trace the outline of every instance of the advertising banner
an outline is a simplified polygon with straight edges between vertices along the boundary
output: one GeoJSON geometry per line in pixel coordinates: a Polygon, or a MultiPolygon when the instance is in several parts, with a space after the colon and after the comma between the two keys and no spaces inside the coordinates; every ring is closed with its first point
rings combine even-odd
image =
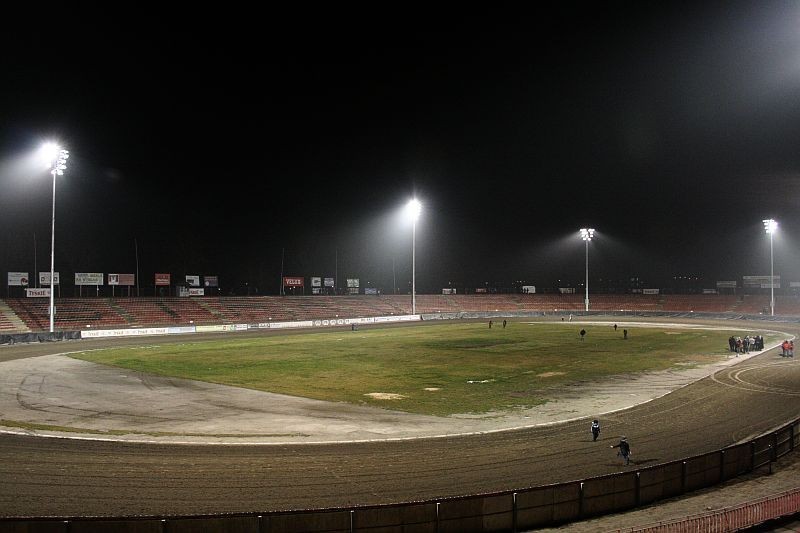
{"type": "MultiPolygon", "coordinates": [[[[46,272],[39,272],[39,285],[45,285],[50,286],[50,271],[46,272]]],[[[60,285],[60,276],[59,272],[54,272],[55,285],[60,285]]]]}
{"type": "MultiPolygon", "coordinates": [[[[771,288],[770,281],[770,276],[743,276],[743,286],[750,288],[771,288]]],[[[780,275],[774,275],[772,288],[780,288],[780,275]]]]}
{"type": "Polygon", "coordinates": [[[349,278],[345,281],[347,281],[347,287],[350,288],[358,288],[360,285],[360,280],[357,278],[353,279],[349,278]]]}
{"type": "Polygon", "coordinates": [[[522,293],[525,294],[535,294],[536,292],[536,287],[534,286],[529,285],[525,285],[523,286],[522,287],[522,293]]]}
{"type": "Polygon", "coordinates": [[[204,277],[204,286],[207,287],[218,287],[218,276],[214,275],[207,275],[205,276],[204,277]]]}
{"type": "Polygon", "coordinates": [[[198,275],[186,275],[185,278],[190,287],[199,287],[200,285],[200,276],[198,275]]]}
{"type": "Polygon", "coordinates": [[[348,294],[354,295],[358,295],[359,293],[359,288],[357,287],[352,287],[348,288],[348,294]]]}
{"type": "Polygon", "coordinates": [[[23,286],[27,287],[29,284],[29,278],[27,272],[8,272],[8,280],[7,285],[12,286],[23,286]]]}
{"type": "Polygon", "coordinates": [[[367,295],[377,295],[378,293],[378,289],[376,288],[365,288],[364,290],[364,294],[367,295]]]}
{"type": "Polygon", "coordinates": [[[135,274],[116,274],[108,273],[108,285],[135,286],[135,274]]]}
{"type": "Polygon", "coordinates": [[[321,287],[321,281],[322,281],[321,277],[311,277],[311,287],[321,287]]]}
{"type": "Polygon", "coordinates": [[[318,287],[312,287],[312,294],[313,294],[317,295],[322,294],[322,288],[318,287]]]}
{"type": "Polygon", "coordinates": [[[719,288],[730,288],[734,289],[737,288],[737,282],[735,281],[717,281],[716,283],[716,287],[719,288]]]}
{"type": "Polygon", "coordinates": [[[37,289],[26,288],[26,295],[28,298],[37,297],[50,297],[50,293],[51,289],[49,288],[35,288],[37,289]]]}
{"type": "Polygon", "coordinates": [[[575,288],[570,288],[572,287],[564,288],[562,287],[558,289],[561,294],[575,294],[576,292],[575,288]]]}
{"type": "Polygon", "coordinates": [[[189,288],[188,291],[188,295],[191,296],[204,296],[204,288],[189,288]]]}
{"type": "Polygon", "coordinates": [[[660,289],[642,289],[642,294],[649,295],[657,295],[660,293],[660,289]]]}
{"type": "Polygon", "coordinates": [[[331,288],[335,287],[334,280],[334,278],[327,277],[325,278],[324,279],[324,286],[327,287],[331,287],[331,288]]]}
{"type": "Polygon", "coordinates": [[[84,285],[91,285],[98,286],[104,284],[104,273],[79,273],[75,272],[75,286],[84,285]]]}
{"type": "Polygon", "coordinates": [[[283,287],[304,287],[304,277],[291,277],[285,276],[283,279],[283,287]]]}
{"type": "Polygon", "coordinates": [[[442,294],[445,295],[452,295],[457,293],[455,288],[443,288],[442,290],[442,294]]]}
{"type": "Polygon", "coordinates": [[[171,274],[167,273],[155,273],[155,286],[170,286],[171,282],[171,274]]]}

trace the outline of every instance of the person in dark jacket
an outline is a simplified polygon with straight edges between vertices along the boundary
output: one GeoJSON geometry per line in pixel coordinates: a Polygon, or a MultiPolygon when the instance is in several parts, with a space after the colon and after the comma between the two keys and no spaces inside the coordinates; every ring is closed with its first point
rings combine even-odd
{"type": "Polygon", "coordinates": [[[592,421],[591,428],[591,432],[593,437],[593,441],[596,441],[600,433],[600,425],[599,421],[596,419],[592,421]]]}
{"type": "Polygon", "coordinates": [[[622,436],[619,443],[610,447],[613,448],[620,448],[616,456],[621,457],[625,460],[625,465],[628,465],[630,461],[631,449],[626,437],[622,436]]]}

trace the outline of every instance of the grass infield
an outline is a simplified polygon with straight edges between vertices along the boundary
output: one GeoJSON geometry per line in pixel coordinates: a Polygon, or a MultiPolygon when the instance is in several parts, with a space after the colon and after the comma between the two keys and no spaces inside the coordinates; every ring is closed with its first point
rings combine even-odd
{"type": "Polygon", "coordinates": [[[611,325],[509,322],[505,330],[497,320],[489,330],[487,322],[453,323],[407,327],[350,329],[307,334],[238,339],[233,335],[209,341],[98,350],[73,354],[75,358],[164,376],[177,377],[316,399],[364,404],[416,413],[445,416],[460,413],[485,413],[531,407],[548,401],[548,392],[571,384],[595,381],[608,376],[689,367],[716,362],[729,356],[727,337],[754,334],[750,331],[621,326],[616,332],[611,325]],[[584,341],[579,340],[582,327],[587,332],[584,341]],[[623,327],[628,328],[628,340],[623,339],[623,327]]]}

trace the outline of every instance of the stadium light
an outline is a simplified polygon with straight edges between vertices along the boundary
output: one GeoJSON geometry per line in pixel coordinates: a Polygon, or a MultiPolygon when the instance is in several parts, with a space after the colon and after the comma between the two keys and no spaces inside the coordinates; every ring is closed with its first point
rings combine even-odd
{"type": "Polygon", "coordinates": [[[53,143],[46,143],[42,148],[42,154],[48,161],[53,179],[52,192],[51,242],[50,294],[49,307],[49,329],[52,334],[54,331],[54,254],[55,230],[55,211],[56,189],[56,180],[57,176],[63,175],[66,168],[66,161],[69,157],[69,152],[53,143]]]}
{"type": "Polygon", "coordinates": [[[585,270],[586,274],[585,283],[585,311],[589,312],[589,287],[588,264],[589,266],[588,257],[588,245],[594,236],[595,230],[591,228],[580,228],[580,235],[582,239],[585,243],[585,270]]]}
{"type": "Polygon", "coordinates": [[[773,243],[773,237],[778,225],[774,219],[764,219],[763,222],[765,231],[770,237],[770,278],[771,300],[770,308],[771,310],[771,316],[774,316],[775,303],[774,296],[774,276],[773,243]]]}
{"type": "Polygon", "coordinates": [[[406,206],[405,211],[406,218],[412,222],[412,315],[416,314],[416,305],[415,274],[415,256],[416,224],[421,212],[421,203],[416,199],[411,199],[406,206]]]}

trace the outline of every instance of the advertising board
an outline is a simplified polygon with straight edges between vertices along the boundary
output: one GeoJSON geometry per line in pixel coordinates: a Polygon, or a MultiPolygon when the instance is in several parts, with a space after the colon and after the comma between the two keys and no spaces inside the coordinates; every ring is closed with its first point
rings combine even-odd
{"type": "Polygon", "coordinates": [[[186,282],[190,287],[199,287],[200,285],[200,276],[198,275],[187,275],[185,276],[186,282]]]}
{"type": "Polygon", "coordinates": [[[75,286],[82,286],[91,285],[98,286],[104,284],[104,273],[81,273],[75,272],[75,286]]]}
{"type": "Polygon", "coordinates": [[[360,280],[357,278],[349,278],[345,281],[347,282],[347,287],[350,288],[358,288],[360,285],[360,280]]]}
{"type": "Polygon", "coordinates": [[[321,277],[312,277],[310,278],[311,282],[311,287],[321,287],[321,281],[322,281],[321,277]]]}
{"type": "Polygon", "coordinates": [[[51,289],[49,288],[26,288],[26,295],[28,298],[39,297],[49,297],[51,289]]]}
{"type": "Polygon", "coordinates": [[[304,287],[304,277],[299,277],[285,276],[283,279],[283,287],[304,287]]]}
{"type": "Polygon", "coordinates": [[[117,274],[108,273],[108,285],[113,286],[119,285],[124,286],[135,286],[135,274],[117,274]]]}
{"type": "Polygon", "coordinates": [[[204,277],[204,286],[207,287],[218,287],[218,276],[214,275],[207,275],[205,276],[204,277]]]}
{"type": "Polygon", "coordinates": [[[335,285],[334,278],[327,277],[325,278],[324,279],[324,286],[327,287],[331,287],[331,288],[335,287],[335,285]]]}
{"type": "MultiPolygon", "coordinates": [[[[46,272],[39,272],[39,285],[45,285],[50,286],[50,271],[46,272]]],[[[60,276],[59,272],[53,272],[54,275],[55,285],[60,285],[60,276]]]]}
{"type": "Polygon", "coordinates": [[[155,273],[154,278],[154,282],[156,286],[170,286],[171,282],[171,274],[167,273],[155,273]]]}
{"type": "Polygon", "coordinates": [[[7,285],[12,286],[29,286],[29,278],[27,272],[8,272],[7,285]]]}

